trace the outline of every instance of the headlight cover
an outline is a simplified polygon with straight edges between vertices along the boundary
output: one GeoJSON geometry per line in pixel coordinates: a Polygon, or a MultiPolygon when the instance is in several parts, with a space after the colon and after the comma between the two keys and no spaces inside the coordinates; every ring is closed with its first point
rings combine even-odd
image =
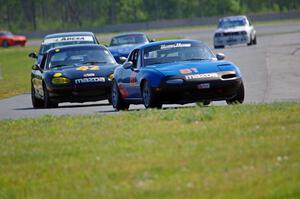
{"type": "Polygon", "coordinates": [[[53,85],[54,84],[59,85],[62,84],[67,84],[71,82],[71,80],[65,77],[54,77],[54,79],[53,77],[51,81],[53,85]]]}
{"type": "Polygon", "coordinates": [[[111,81],[114,79],[114,74],[110,74],[108,77],[108,80],[111,81]]]}
{"type": "Polygon", "coordinates": [[[181,79],[171,79],[166,81],[167,84],[172,84],[170,85],[174,84],[172,85],[176,84],[174,85],[179,84],[183,84],[183,80],[181,79]]]}

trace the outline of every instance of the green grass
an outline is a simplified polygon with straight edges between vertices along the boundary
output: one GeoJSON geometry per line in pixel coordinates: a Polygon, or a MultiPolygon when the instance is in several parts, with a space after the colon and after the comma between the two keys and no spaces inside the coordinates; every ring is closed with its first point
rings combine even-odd
{"type": "Polygon", "coordinates": [[[249,199],[258,198],[269,199],[300,198],[300,105],[296,103],[277,103],[269,105],[251,105],[179,109],[136,111],[104,116],[100,115],[73,117],[68,116],[58,117],[47,116],[35,119],[9,120],[0,120],[0,198],[154,198],[206,198],[231,199],[238,198],[249,199]]]}
{"type": "Polygon", "coordinates": [[[7,49],[0,48],[0,75],[1,73],[0,80],[0,99],[7,97],[16,95],[21,94],[30,90],[30,77],[31,67],[35,60],[28,58],[28,54],[33,51],[36,51],[36,48],[24,47],[25,48],[17,47],[12,47],[7,49]]]}

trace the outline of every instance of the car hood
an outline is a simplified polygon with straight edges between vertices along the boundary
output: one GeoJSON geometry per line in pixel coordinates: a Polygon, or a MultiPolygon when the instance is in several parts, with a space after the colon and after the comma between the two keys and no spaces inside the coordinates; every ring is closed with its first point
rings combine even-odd
{"type": "Polygon", "coordinates": [[[26,39],[26,37],[24,36],[14,35],[12,38],[12,39],[20,41],[25,41],[26,39]]]}
{"type": "Polygon", "coordinates": [[[129,45],[116,46],[110,47],[108,48],[113,55],[120,54],[124,55],[124,54],[128,55],[136,46],[139,46],[135,44],[131,44],[129,45]]]}
{"type": "Polygon", "coordinates": [[[198,74],[209,73],[225,71],[236,70],[234,65],[230,62],[226,61],[219,61],[209,60],[207,61],[185,61],[173,63],[159,64],[155,65],[147,66],[147,68],[151,68],[156,70],[163,74],[165,76],[174,76],[178,75],[187,74],[186,71],[191,69],[191,73],[200,73],[198,74]]]}
{"type": "Polygon", "coordinates": [[[215,31],[215,33],[221,33],[236,32],[247,31],[247,27],[245,26],[236,26],[238,27],[228,28],[226,29],[220,28],[215,31]]]}
{"type": "Polygon", "coordinates": [[[52,76],[57,73],[61,73],[63,77],[67,77],[71,79],[83,78],[88,77],[106,77],[113,73],[115,68],[120,65],[116,64],[100,64],[98,65],[84,65],[68,66],[53,68],[50,73],[50,76],[52,76]]]}

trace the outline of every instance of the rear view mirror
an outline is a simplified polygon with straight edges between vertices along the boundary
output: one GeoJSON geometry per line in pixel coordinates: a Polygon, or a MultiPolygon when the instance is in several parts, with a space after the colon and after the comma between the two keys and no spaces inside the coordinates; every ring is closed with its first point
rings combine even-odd
{"type": "Polygon", "coordinates": [[[125,63],[124,63],[123,67],[126,69],[130,69],[133,65],[133,62],[129,61],[125,63]]]}
{"type": "Polygon", "coordinates": [[[36,53],[34,52],[32,52],[27,56],[34,59],[37,59],[38,57],[36,53]]]}
{"type": "Polygon", "coordinates": [[[224,60],[225,59],[225,55],[222,53],[217,53],[216,56],[218,60],[224,60]]]}
{"type": "Polygon", "coordinates": [[[125,57],[119,57],[120,62],[122,65],[125,61],[126,63],[127,58],[125,57]]]}

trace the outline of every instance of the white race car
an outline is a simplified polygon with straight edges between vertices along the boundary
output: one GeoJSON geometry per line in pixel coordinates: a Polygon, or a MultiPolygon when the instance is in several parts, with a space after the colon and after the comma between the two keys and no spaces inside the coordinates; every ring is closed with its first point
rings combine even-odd
{"type": "Polygon", "coordinates": [[[214,47],[217,48],[223,48],[227,45],[245,44],[250,45],[255,45],[257,42],[256,36],[256,32],[253,26],[246,16],[231,16],[229,17],[225,17],[220,19],[219,21],[218,28],[215,32],[214,37],[214,47]]]}

